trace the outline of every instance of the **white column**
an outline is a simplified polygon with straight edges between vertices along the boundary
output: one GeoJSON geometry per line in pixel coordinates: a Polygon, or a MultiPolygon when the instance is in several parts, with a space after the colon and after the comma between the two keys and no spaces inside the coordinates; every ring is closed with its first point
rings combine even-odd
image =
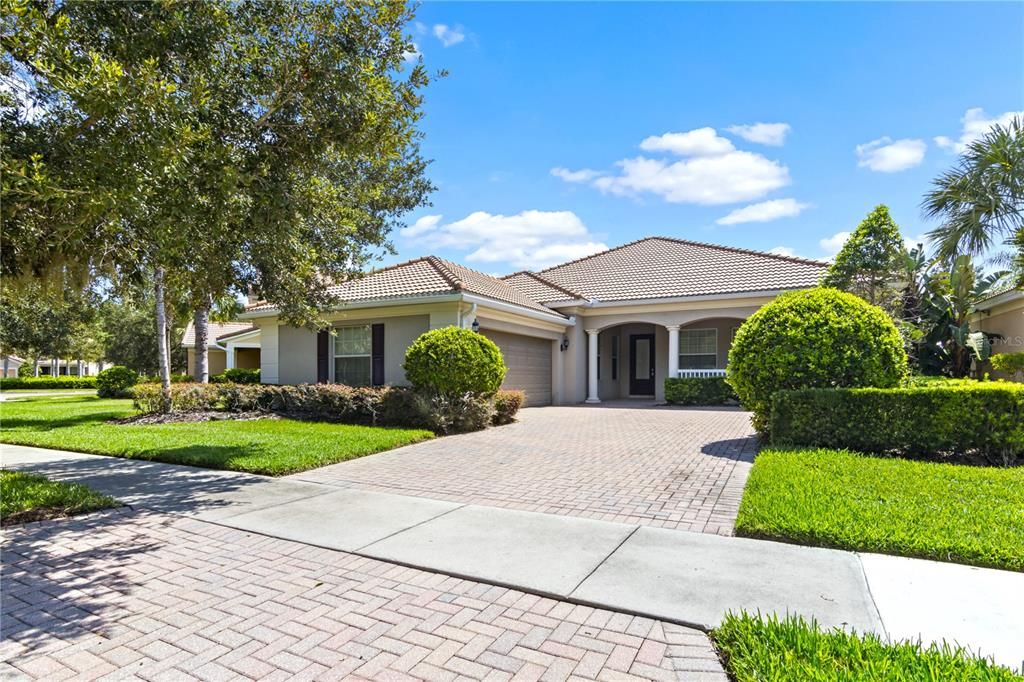
{"type": "Polygon", "coordinates": [[[231,369],[235,367],[235,357],[236,349],[233,344],[228,344],[226,354],[226,369],[231,369]]]}
{"type": "Polygon", "coordinates": [[[589,329],[585,331],[588,335],[588,394],[585,403],[599,403],[598,378],[598,346],[599,330],[593,330],[589,329]]]}
{"type": "Polygon", "coordinates": [[[669,334],[668,343],[668,378],[675,378],[678,376],[679,362],[679,333],[680,325],[666,325],[669,334]]]}

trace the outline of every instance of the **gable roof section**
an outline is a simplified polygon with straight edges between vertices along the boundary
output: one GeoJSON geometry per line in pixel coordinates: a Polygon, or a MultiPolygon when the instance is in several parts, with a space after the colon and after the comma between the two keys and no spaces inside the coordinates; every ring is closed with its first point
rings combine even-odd
{"type": "MultiPolygon", "coordinates": [[[[250,322],[231,322],[221,323],[209,322],[208,329],[207,347],[214,346],[219,339],[255,329],[256,328],[250,322]]],[[[195,347],[195,331],[193,322],[190,320],[186,327],[182,338],[181,345],[187,347],[195,347]]]]}
{"type": "Polygon", "coordinates": [[[576,300],[586,298],[577,293],[557,285],[545,279],[536,273],[528,271],[521,271],[504,277],[501,279],[533,300],[543,303],[558,301],[576,300]]]}
{"type": "MultiPolygon", "coordinates": [[[[557,316],[560,314],[544,306],[523,292],[500,279],[434,256],[427,256],[371,272],[359,277],[330,286],[327,291],[340,302],[373,301],[403,299],[460,293],[467,293],[557,316]]],[[[276,306],[267,302],[259,302],[246,308],[247,313],[273,310],[276,306]]]]}
{"type": "Polygon", "coordinates": [[[736,248],[662,237],[649,237],[616,248],[540,271],[539,276],[559,287],[578,292],[586,298],[601,301],[615,301],[672,298],[805,288],[816,286],[828,263],[736,248]]]}

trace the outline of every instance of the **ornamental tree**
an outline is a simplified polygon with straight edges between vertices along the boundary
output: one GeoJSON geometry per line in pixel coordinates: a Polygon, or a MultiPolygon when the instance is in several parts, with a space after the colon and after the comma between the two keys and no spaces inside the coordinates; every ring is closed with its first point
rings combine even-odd
{"type": "Polygon", "coordinates": [[[840,289],[857,295],[870,303],[881,307],[891,313],[896,312],[900,298],[899,283],[905,268],[906,250],[899,229],[885,205],[879,205],[865,218],[847,240],[827,272],[822,282],[824,286],[840,289]]]}

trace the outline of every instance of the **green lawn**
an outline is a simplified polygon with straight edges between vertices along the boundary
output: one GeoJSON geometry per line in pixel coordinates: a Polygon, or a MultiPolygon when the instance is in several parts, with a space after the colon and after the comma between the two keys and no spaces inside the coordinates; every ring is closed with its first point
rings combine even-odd
{"type": "Polygon", "coordinates": [[[52,481],[42,476],[14,471],[0,471],[0,523],[6,525],[67,516],[118,506],[118,502],[112,498],[94,491],[83,485],[52,481]]]}
{"type": "Polygon", "coordinates": [[[284,475],[355,458],[431,438],[434,434],[425,430],[358,426],[287,420],[225,421],[151,425],[119,425],[106,422],[135,414],[130,400],[101,399],[91,396],[37,397],[0,404],[0,442],[28,445],[270,475],[284,475]]]}
{"type": "Polygon", "coordinates": [[[758,682],[780,680],[827,682],[955,681],[962,682],[985,682],[1019,681],[1023,678],[1008,669],[949,646],[932,646],[925,648],[914,642],[886,643],[873,634],[859,635],[837,630],[824,631],[814,623],[808,623],[798,616],[780,620],[774,617],[764,618],[743,614],[728,615],[712,635],[722,654],[726,668],[735,682],[758,682]]]}
{"type": "Polygon", "coordinates": [[[757,455],[741,503],[735,530],[740,535],[855,550],[893,554],[1024,571],[1024,468],[991,468],[880,458],[836,450],[766,450],[757,455]]]}

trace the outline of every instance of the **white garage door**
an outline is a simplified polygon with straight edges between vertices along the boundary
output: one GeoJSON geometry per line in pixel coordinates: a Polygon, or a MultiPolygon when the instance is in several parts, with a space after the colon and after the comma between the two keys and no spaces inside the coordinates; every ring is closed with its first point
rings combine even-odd
{"type": "Polygon", "coordinates": [[[482,333],[496,343],[501,350],[508,370],[502,388],[524,390],[528,406],[550,405],[552,388],[551,347],[553,341],[503,332],[484,330],[482,333]]]}

